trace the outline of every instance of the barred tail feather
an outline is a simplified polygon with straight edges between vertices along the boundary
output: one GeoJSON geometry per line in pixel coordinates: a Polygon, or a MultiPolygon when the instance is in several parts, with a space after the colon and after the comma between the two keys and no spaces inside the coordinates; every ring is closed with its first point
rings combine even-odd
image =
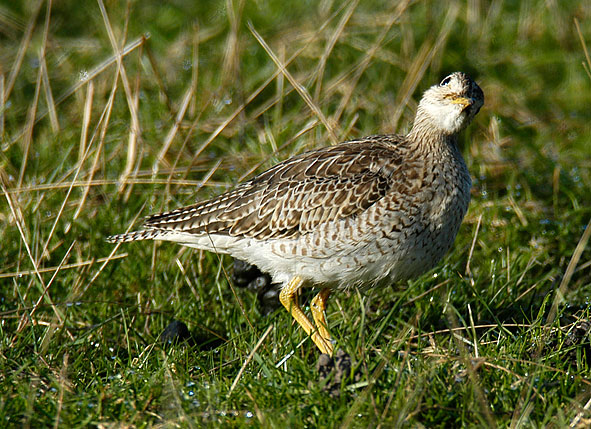
{"type": "Polygon", "coordinates": [[[119,234],[110,236],[106,238],[106,241],[112,243],[121,243],[135,241],[155,239],[161,238],[163,231],[155,229],[151,230],[140,230],[127,233],[119,234]]]}

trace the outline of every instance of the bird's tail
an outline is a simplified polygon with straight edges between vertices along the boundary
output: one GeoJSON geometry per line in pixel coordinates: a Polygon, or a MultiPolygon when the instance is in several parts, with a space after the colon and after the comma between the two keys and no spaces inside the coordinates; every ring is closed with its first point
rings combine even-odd
{"type": "Polygon", "coordinates": [[[163,232],[161,230],[153,229],[147,229],[145,230],[140,230],[127,233],[119,234],[110,236],[106,238],[106,241],[112,243],[119,243],[144,240],[156,239],[161,237],[163,232]]]}

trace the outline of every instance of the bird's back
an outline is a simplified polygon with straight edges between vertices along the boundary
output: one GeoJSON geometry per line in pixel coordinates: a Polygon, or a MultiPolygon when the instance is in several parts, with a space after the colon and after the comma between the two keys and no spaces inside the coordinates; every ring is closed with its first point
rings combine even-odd
{"type": "Polygon", "coordinates": [[[410,277],[419,267],[414,265],[437,262],[450,246],[465,212],[469,198],[469,176],[457,149],[453,144],[440,153],[431,153],[427,156],[413,147],[403,136],[383,135],[369,137],[305,153],[282,162],[254,178],[219,196],[187,207],[152,216],[145,221],[144,230],[112,237],[111,241],[131,241],[145,238],[177,241],[189,246],[231,254],[255,264],[281,281],[295,273],[316,283],[348,281],[355,284],[397,272],[399,278],[410,277]]]}

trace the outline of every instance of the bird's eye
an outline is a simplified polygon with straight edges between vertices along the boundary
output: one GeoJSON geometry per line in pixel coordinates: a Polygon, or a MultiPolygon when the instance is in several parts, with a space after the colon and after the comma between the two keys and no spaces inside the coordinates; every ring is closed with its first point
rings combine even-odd
{"type": "Polygon", "coordinates": [[[442,80],[440,84],[440,86],[446,86],[451,80],[451,76],[448,76],[442,80]]]}

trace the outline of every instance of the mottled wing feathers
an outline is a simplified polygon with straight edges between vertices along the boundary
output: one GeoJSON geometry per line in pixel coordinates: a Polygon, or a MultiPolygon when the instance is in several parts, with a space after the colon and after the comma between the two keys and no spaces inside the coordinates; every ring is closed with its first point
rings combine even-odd
{"type": "Polygon", "coordinates": [[[182,231],[193,234],[224,234],[262,239],[295,237],[316,229],[319,225],[359,214],[384,197],[393,184],[394,174],[400,164],[394,142],[395,136],[372,137],[306,153],[282,162],[251,180],[240,185],[234,190],[207,201],[150,217],[145,221],[144,228],[149,229],[182,231]]]}

